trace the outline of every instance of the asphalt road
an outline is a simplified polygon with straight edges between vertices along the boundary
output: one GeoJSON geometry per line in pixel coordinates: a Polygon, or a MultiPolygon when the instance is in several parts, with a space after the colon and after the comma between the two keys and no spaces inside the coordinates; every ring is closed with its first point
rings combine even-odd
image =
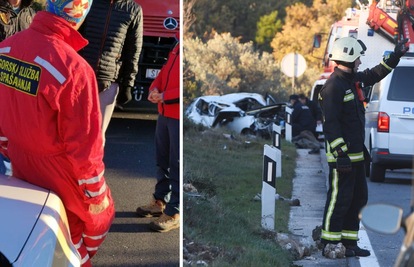
{"type": "MultiPolygon", "coordinates": [[[[410,214],[411,192],[411,178],[412,172],[409,170],[403,169],[405,170],[387,171],[384,183],[375,183],[367,179],[368,184],[369,196],[368,204],[379,203],[386,203],[396,205],[402,207],[404,211],[404,217],[410,214]]],[[[395,259],[397,258],[399,251],[405,235],[404,230],[400,229],[395,235],[383,235],[371,231],[367,231],[368,236],[377,258],[379,266],[384,267],[389,267],[394,266],[395,259]]]]}
{"type": "MultiPolygon", "coordinates": [[[[385,181],[382,183],[375,183],[367,179],[369,195],[368,204],[383,203],[396,205],[402,207],[404,212],[403,215],[404,217],[410,214],[411,192],[411,182],[412,172],[409,168],[403,170],[387,171],[385,181]]],[[[388,235],[379,234],[369,230],[366,231],[373,251],[375,253],[376,261],[372,261],[365,262],[363,258],[359,259],[353,258],[347,258],[349,267],[393,267],[403,241],[405,234],[404,230],[400,229],[396,234],[388,235]]]]}
{"type": "Polygon", "coordinates": [[[111,121],[106,136],[105,155],[104,160],[106,167],[105,176],[107,183],[111,189],[115,202],[116,216],[105,241],[92,261],[93,267],[108,267],[117,266],[121,267],[144,266],[158,267],[179,266],[180,258],[180,230],[176,229],[166,233],[153,232],[147,225],[155,218],[140,218],[135,216],[135,211],[138,206],[146,204],[150,201],[156,181],[155,174],[155,159],[154,136],[157,116],[153,114],[138,115],[134,116],[116,113],[111,121]]]}

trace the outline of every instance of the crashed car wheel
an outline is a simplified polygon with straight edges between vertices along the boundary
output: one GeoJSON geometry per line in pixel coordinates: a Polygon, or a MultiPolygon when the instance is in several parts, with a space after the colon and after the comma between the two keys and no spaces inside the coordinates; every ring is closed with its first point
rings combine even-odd
{"type": "Polygon", "coordinates": [[[241,133],[243,135],[255,135],[254,131],[248,128],[246,128],[242,130],[241,133]]]}

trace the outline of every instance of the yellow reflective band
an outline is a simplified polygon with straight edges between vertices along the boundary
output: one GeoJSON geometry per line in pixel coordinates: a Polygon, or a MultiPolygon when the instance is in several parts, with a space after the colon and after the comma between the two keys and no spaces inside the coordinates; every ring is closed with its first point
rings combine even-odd
{"type": "Polygon", "coordinates": [[[364,160],[364,157],[363,152],[358,153],[348,154],[348,155],[351,160],[351,162],[356,162],[364,160]]]}
{"type": "Polygon", "coordinates": [[[353,93],[350,94],[345,96],[343,102],[347,102],[353,100],[355,97],[353,93]]]}
{"type": "Polygon", "coordinates": [[[330,232],[322,230],[321,237],[324,239],[333,241],[337,241],[341,240],[341,236],[342,236],[340,232],[339,233],[337,232],[330,232]]]}
{"type": "Polygon", "coordinates": [[[331,199],[328,207],[328,211],[326,216],[325,225],[325,230],[328,231],[329,229],[331,216],[332,216],[334,208],[335,208],[336,200],[338,193],[338,184],[339,178],[338,173],[335,168],[334,170],[333,168],[332,190],[331,199]]]}
{"type": "Polygon", "coordinates": [[[336,139],[331,143],[330,147],[331,146],[333,148],[334,148],[340,144],[343,143],[345,143],[343,138],[341,137],[336,139]]]}
{"type": "Polygon", "coordinates": [[[383,60],[381,63],[381,65],[382,65],[390,71],[392,71],[392,68],[387,65],[383,60]]]}

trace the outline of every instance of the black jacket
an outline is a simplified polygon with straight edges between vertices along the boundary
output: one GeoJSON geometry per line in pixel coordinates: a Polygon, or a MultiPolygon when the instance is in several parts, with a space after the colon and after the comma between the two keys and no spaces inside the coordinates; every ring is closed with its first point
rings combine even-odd
{"type": "Polygon", "coordinates": [[[322,121],[322,112],[320,108],[318,103],[310,100],[309,98],[306,98],[306,106],[308,106],[310,111],[312,115],[315,120],[315,124],[316,122],[317,121],[322,121]]]}
{"type": "Polygon", "coordinates": [[[142,45],[143,31],[143,16],[141,6],[131,0],[94,0],[91,9],[79,31],[89,42],[87,46],[79,52],[93,68],[96,74],[100,91],[104,90],[112,82],[116,81],[125,86],[134,86],[135,77],[138,71],[138,63],[142,45]]]}
{"type": "Polygon", "coordinates": [[[291,117],[292,125],[292,137],[299,135],[301,131],[307,130],[311,131],[313,134],[315,131],[315,122],[314,118],[313,118],[308,106],[304,105],[298,100],[296,100],[293,106],[292,119],[291,117]]]}
{"type": "Polygon", "coordinates": [[[365,86],[373,85],[378,82],[391,72],[381,64],[370,69],[366,69],[365,71],[356,73],[348,73],[344,72],[338,68],[335,68],[334,72],[325,83],[319,94],[319,101],[325,120],[323,126],[325,139],[327,143],[326,148],[328,164],[335,166],[336,159],[331,152],[338,146],[347,145],[343,152],[347,152],[353,164],[359,164],[371,159],[366,154],[364,159],[365,120],[365,110],[363,102],[359,100],[357,90],[354,84],[358,81],[363,82],[365,86]]]}
{"type": "Polygon", "coordinates": [[[27,29],[30,25],[36,13],[35,10],[30,7],[34,0],[22,0],[20,13],[19,11],[18,15],[13,9],[7,0],[0,0],[0,42],[7,38],[22,30],[27,29]]]}

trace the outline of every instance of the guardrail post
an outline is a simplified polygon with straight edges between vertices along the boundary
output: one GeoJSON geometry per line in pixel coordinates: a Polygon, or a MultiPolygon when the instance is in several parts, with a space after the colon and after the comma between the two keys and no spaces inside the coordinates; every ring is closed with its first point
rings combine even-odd
{"type": "Polygon", "coordinates": [[[293,110],[292,108],[288,107],[285,108],[286,113],[285,128],[285,139],[290,142],[292,141],[292,123],[291,118],[293,110]]]}
{"type": "Polygon", "coordinates": [[[276,184],[276,171],[277,167],[276,156],[276,150],[272,147],[268,145],[264,146],[263,168],[262,191],[261,195],[262,209],[262,218],[261,223],[263,228],[270,230],[274,230],[275,218],[275,206],[276,184]]]}

